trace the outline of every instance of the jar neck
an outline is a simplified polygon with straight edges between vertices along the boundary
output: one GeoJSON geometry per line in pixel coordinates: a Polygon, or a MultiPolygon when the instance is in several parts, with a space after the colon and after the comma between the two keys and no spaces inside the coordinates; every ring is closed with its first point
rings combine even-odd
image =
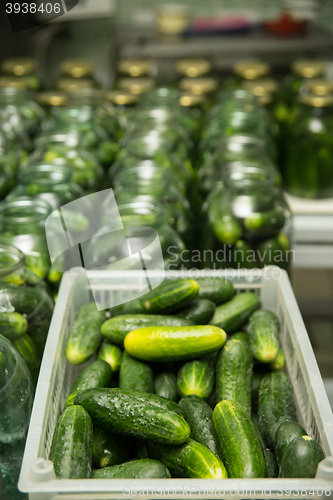
{"type": "Polygon", "coordinates": [[[62,184],[66,184],[71,182],[72,174],[71,168],[64,165],[56,165],[40,164],[38,165],[32,165],[21,170],[19,174],[19,180],[23,185],[31,184],[35,184],[39,186],[37,187],[48,189],[55,187],[62,184]]]}
{"type": "Polygon", "coordinates": [[[272,170],[259,165],[237,164],[236,162],[226,166],[221,178],[223,186],[228,190],[231,190],[238,193],[242,192],[263,191],[274,190],[274,176],[272,170]]]}
{"type": "Polygon", "coordinates": [[[28,92],[24,89],[22,89],[14,87],[2,87],[4,88],[0,88],[0,106],[3,105],[11,105],[20,104],[26,101],[28,96],[28,92]]]}
{"type": "Polygon", "coordinates": [[[120,216],[125,227],[142,226],[146,226],[156,228],[162,224],[163,218],[162,214],[155,204],[154,205],[146,202],[142,202],[140,203],[134,203],[122,204],[118,206],[120,216]]]}
{"type": "Polygon", "coordinates": [[[25,264],[25,257],[23,253],[18,249],[9,245],[1,244],[0,245],[0,279],[8,275],[23,269],[25,264]]]}
{"type": "Polygon", "coordinates": [[[23,229],[24,232],[30,232],[41,231],[44,229],[45,221],[52,210],[48,203],[43,200],[26,197],[21,197],[11,201],[0,203],[0,228],[5,231],[7,230],[11,230],[15,233],[17,231],[21,234],[23,229]]]}

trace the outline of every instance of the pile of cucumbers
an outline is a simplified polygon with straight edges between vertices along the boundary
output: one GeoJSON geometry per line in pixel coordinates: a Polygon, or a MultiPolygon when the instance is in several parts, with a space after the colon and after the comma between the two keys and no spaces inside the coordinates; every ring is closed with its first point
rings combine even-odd
{"type": "Polygon", "coordinates": [[[113,308],[107,314],[98,310],[95,303],[86,304],[80,309],[67,339],[66,354],[68,362],[77,365],[86,363],[75,380],[54,433],[50,453],[57,478],[214,478],[315,477],[318,463],[325,457],[319,443],[308,435],[298,422],[291,383],[284,370],[284,356],[279,344],[279,320],[273,312],[262,309],[259,296],[246,290],[236,295],[232,282],[221,278],[166,280],[157,288],[144,296],[113,308]]]}

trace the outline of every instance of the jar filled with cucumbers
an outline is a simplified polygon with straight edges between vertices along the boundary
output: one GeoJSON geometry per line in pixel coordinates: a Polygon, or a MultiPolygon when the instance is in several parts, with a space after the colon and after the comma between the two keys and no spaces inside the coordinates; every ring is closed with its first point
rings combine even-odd
{"type": "Polygon", "coordinates": [[[14,77],[22,80],[26,83],[28,88],[33,91],[37,91],[41,88],[42,84],[38,74],[37,62],[35,59],[28,57],[13,57],[15,58],[10,58],[3,61],[1,66],[2,72],[6,75],[10,77],[14,77]]]}

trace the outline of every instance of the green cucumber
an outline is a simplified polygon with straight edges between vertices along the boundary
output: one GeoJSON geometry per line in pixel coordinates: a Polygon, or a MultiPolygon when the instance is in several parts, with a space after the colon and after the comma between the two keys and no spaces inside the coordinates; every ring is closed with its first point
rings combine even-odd
{"type": "Polygon", "coordinates": [[[153,370],[151,366],[144,362],[134,358],[129,354],[125,351],[123,355],[120,369],[119,378],[119,389],[125,389],[136,390],[144,392],[153,393],[154,391],[154,374],[153,370]]]}
{"type": "Polygon", "coordinates": [[[67,360],[73,365],[81,364],[90,359],[96,352],[100,344],[102,337],[100,332],[100,328],[105,319],[105,315],[104,311],[98,311],[95,303],[90,303],[81,307],[74,323],[70,331],[65,350],[67,360]]]}
{"type": "Polygon", "coordinates": [[[227,399],[238,402],[250,416],[251,410],[251,382],[253,367],[253,360],[250,347],[246,341],[234,339],[229,339],[221,351],[218,358],[216,368],[216,392],[217,402],[227,399]]]}
{"type": "Polygon", "coordinates": [[[242,228],[237,218],[230,214],[225,214],[218,218],[214,218],[211,223],[211,227],[214,234],[218,241],[226,245],[235,243],[241,238],[242,234],[242,228]]]}
{"type": "Polygon", "coordinates": [[[113,373],[118,372],[120,368],[122,360],[123,353],[121,349],[117,345],[111,344],[105,341],[106,342],[102,342],[97,355],[97,359],[104,360],[109,364],[111,368],[113,373]]]}
{"type": "Polygon", "coordinates": [[[150,441],[147,445],[148,451],[151,456],[157,458],[163,462],[170,471],[173,477],[190,478],[215,479],[223,479],[228,477],[225,467],[221,460],[217,457],[207,448],[200,443],[192,439],[188,439],[185,443],[179,446],[171,446],[167,444],[162,446],[150,441]]]}
{"type": "Polygon", "coordinates": [[[168,399],[172,401],[178,401],[177,384],[176,376],[173,372],[167,371],[163,371],[155,375],[155,380],[154,385],[155,393],[160,396],[168,399]]]}
{"type": "Polygon", "coordinates": [[[323,451],[317,441],[306,435],[305,435],[294,438],[289,444],[286,449],[280,464],[279,477],[282,478],[313,478],[316,476],[318,464],[325,458],[323,451]]]}
{"type": "Polygon", "coordinates": [[[96,360],[83,368],[76,378],[72,387],[69,395],[67,399],[67,406],[73,405],[73,403],[77,393],[84,390],[92,388],[101,387],[106,387],[110,382],[112,375],[112,371],[109,365],[106,361],[102,360],[96,360]]]}
{"type": "Polygon", "coordinates": [[[185,418],[189,424],[191,429],[191,438],[207,447],[215,456],[220,457],[219,452],[219,446],[216,433],[213,422],[212,415],[212,410],[205,400],[200,397],[195,395],[186,396],[181,399],[179,403],[180,406],[183,411],[185,418]]]}
{"type": "Polygon", "coordinates": [[[205,360],[195,360],[185,363],[178,372],[177,379],[177,387],[179,395],[182,396],[196,395],[205,398],[209,397],[213,390],[214,384],[214,367],[205,360]]]}
{"type": "Polygon", "coordinates": [[[126,336],[124,344],[126,350],[133,356],[143,360],[156,362],[179,361],[201,357],[205,355],[220,349],[224,344],[226,337],[226,333],[221,329],[215,326],[207,325],[205,326],[173,327],[147,327],[132,331],[126,336]]]}
{"type": "Polygon", "coordinates": [[[284,353],[280,347],[277,354],[277,355],[271,363],[269,363],[269,367],[272,371],[276,371],[283,370],[283,369],[285,365],[285,358],[284,353]]]}
{"type": "Polygon", "coordinates": [[[253,413],[258,411],[258,400],[259,390],[260,384],[264,376],[268,373],[269,373],[269,369],[267,371],[268,365],[260,364],[256,366],[255,365],[253,371],[251,385],[251,405],[253,413]]]}
{"type": "Polygon", "coordinates": [[[125,314],[123,315],[113,317],[104,322],[101,328],[102,335],[110,341],[118,345],[123,346],[126,335],[130,332],[134,330],[148,326],[191,326],[193,323],[177,316],[138,314],[125,314]]]}
{"type": "Polygon", "coordinates": [[[267,477],[278,477],[278,466],[276,458],[273,452],[266,447],[262,434],[259,422],[258,415],[256,414],[252,414],[251,419],[257,433],[260,442],[262,447],[263,452],[266,465],[267,473],[267,477]]]}
{"type": "Polygon", "coordinates": [[[31,375],[34,385],[36,385],[38,377],[40,365],[40,357],[37,350],[36,346],[34,342],[30,336],[25,334],[13,341],[15,347],[21,355],[26,363],[31,375]]]}
{"type": "Polygon", "coordinates": [[[186,306],[179,310],[177,310],[177,316],[185,319],[198,325],[203,325],[209,323],[214,314],[216,306],[213,302],[207,299],[200,299],[196,298],[190,303],[186,306]]]}
{"type": "Polygon", "coordinates": [[[230,336],[229,340],[233,340],[231,339],[237,340],[241,340],[246,342],[249,343],[249,336],[247,332],[241,331],[236,333],[235,333],[230,336]]]}
{"type": "Polygon", "coordinates": [[[260,442],[253,424],[249,415],[239,403],[229,400],[225,400],[218,403],[213,412],[213,419],[219,442],[222,459],[228,472],[228,476],[234,478],[258,478],[267,477],[267,471],[263,453],[260,442]]]}
{"type": "Polygon", "coordinates": [[[260,425],[265,441],[270,449],[274,449],[275,434],[280,424],[287,419],[297,421],[296,410],[293,398],[293,391],[291,383],[287,375],[284,372],[279,371],[275,372],[271,372],[265,375],[262,380],[259,389],[258,412],[260,425]]]}
{"type": "Polygon", "coordinates": [[[94,467],[99,468],[107,467],[122,463],[130,458],[130,451],[131,449],[130,440],[124,437],[104,430],[97,427],[95,427],[93,433],[93,441],[92,462],[94,467]]]}
{"type": "Polygon", "coordinates": [[[225,278],[199,278],[196,280],[199,285],[199,290],[197,298],[202,299],[207,299],[213,302],[217,305],[227,301],[234,295],[235,291],[232,282],[225,278]]]}
{"type": "Polygon", "coordinates": [[[92,420],[82,406],[70,406],[64,410],[58,421],[53,438],[49,458],[53,463],[56,476],[59,479],[80,479],[91,477],[92,459],[93,433],[92,420]]]}
{"type": "Polygon", "coordinates": [[[139,400],[143,403],[145,403],[157,406],[160,408],[177,413],[178,415],[183,416],[183,412],[179,405],[175,402],[155,394],[148,393],[140,391],[134,390],[129,390],[121,389],[117,388],[121,393],[139,400]]]}
{"type": "Polygon", "coordinates": [[[253,212],[251,215],[244,219],[244,226],[247,233],[251,237],[263,237],[277,234],[283,227],[285,223],[285,217],[282,210],[271,209],[264,212],[253,212]]]}
{"type": "Polygon", "coordinates": [[[188,424],[184,419],[174,412],[166,410],[160,407],[147,403],[123,393],[119,390],[115,389],[99,388],[101,389],[90,389],[78,394],[75,399],[75,403],[84,407],[90,415],[95,425],[110,431],[138,438],[148,439],[152,439],[157,442],[176,445],[185,442],[188,438],[190,434],[190,428],[188,424]]]}
{"type": "Polygon", "coordinates": [[[214,315],[210,323],[223,329],[229,334],[236,332],[243,327],[255,310],[257,310],[260,306],[260,300],[258,296],[251,292],[244,292],[236,295],[227,302],[217,307],[214,315]]]}
{"type": "Polygon", "coordinates": [[[132,300],[123,304],[113,307],[111,311],[112,316],[123,314],[145,314],[149,313],[153,314],[158,313],[168,313],[180,308],[193,300],[198,295],[199,285],[195,280],[189,279],[175,279],[171,280],[166,280],[155,289],[149,292],[143,296],[132,300]]]}
{"type": "Polygon", "coordinates": [[[149,459],[131,460],[118,465],[115,465],[98,470],[94,470],[92,476],[93,478],[108,479],[125,479],[130,478],[134,479],[153,478],[170,478],[171,476],[167,468],[162,463],[157,460],[149,459]]]}
{"type": "Polygon", "coordinates": [[[237,269],[241,269],[245,268],[246,269],[253,268],[254,266],[253,250],[247,241],[239,239],[241,240],[236,241],[233,247],[232,259],[233,267],[237,269]]]}
{"type": "Polygon", "coordinates": [[[254,358],[263,363],[271,363],[276,357],[279,350],[279,342],[278,338],[279,330],[279,324],[278,319],[274,313],[268,310],[260,309],[262,310],[257,311],[250,317],[247,329],[249,335],[251,348],[254,358]]]}
{"type": "Polygon", "coordinates": [[[297,437],[302,436],[307,434],[305,430],[298,422],[290,420],[286,420],[280,424],[276,431],[274,447],[277,459],[280,465],[287,447],[291,441],[297,437]]]}
{"type": "Polygon", "coordinates": [[[27,331],[28,325],[26,318],[22,315],[16,312],[2,312],[0,315],[0,328],[1,334],[11,341],[15,340],[22,336],[27,331]]]}

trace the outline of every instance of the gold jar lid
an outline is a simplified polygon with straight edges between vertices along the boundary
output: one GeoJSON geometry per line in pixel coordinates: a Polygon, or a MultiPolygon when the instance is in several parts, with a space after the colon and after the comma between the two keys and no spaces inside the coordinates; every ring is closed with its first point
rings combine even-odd
{"type": "Polygon", "coordinates": [[[7,87],[25,90],[28,89],[28,82],[24,78],[13,76],[0,76],[0,86],[1,88],[5,88],[7,87]]]}
{"type": "Polygon", "coordinates": [[[323,75],[325,71],[325,66],[323,62],[314,60],[298,60],[293,62],[291,66],[292,71],[296,74],[304,78],[315,78],[323,75]]]}
{"type": "Polygon", "coordinates": [[[70,92],[74,91],[78,89],[87,89],[94,88],[95,84],[93,80],[89,78],[72,78],[62,77],[64,78],[59,78],[56,83],[56,88],[59,90],[66,92],[70,92]]]}
{"type": "Polygon", "coordinates": [[[54,91],[44,91],[38,93],[36,98],[38,103],[42,105],[56,107],[64,106],[66,105],[68,101],[68,97],[67,96],[64,92],[54,91]]]}
{"type": "Polygon", "coordinates": [[[179,86],[182,91],[197,95],[201,95],[213,92],[218,88],[218,82],[214,78],[210,78],[184,78],[179,81],[179,86]]]}
{"type": "Polygon", "coordinates": [[[186,107],[194,107],[202,105],[202,104],[205,100],[204,96],[202,95],[197,95],[189,93],[183,93],[180,97],[179,102],[181,106],[186,107]]]}
{"type": "Polygon", "coordinates": [[[321,96],[325,96],[331,94],[333,90],[333,81],[322,79],[311,79],[313,80],[305,81],[302,87],[305,91],[312,95],[321,96]]]}
{"type": "Polygon", "coordinates": [[[233,73],[242,78],[246,80],[252,80],[256,79],[261,78],[266,75],[270,72],[270,68],[268,64],[264,62],[256,60],[243,60],[236,63],[233,67],[233,73]]]}
{"type": "Polygon", "coordinates": [[[125,91],[110,91],[105,94],[106,99],[110,102],[116,105],[119,105],[124,106],[136,104],[138,101],[138,96],[125,91]]]}
{"type": "Polygon", "coordinates": [[[302,104],[314,107],[327,107],[333,105],[333,96],[331,95],[322,96],[310,95],[304,95],[300,97],[300,101],[302,104]]]}
{"type": "Polygon", "coordinates": [[[268,79],[263,79],[253,80],[243,82],[242,87],[246,90],[252,93],[257,97],[267,96],[265,95],[273,94],[278,91],[279,87],[278,82],[272,79],[266,78],[268,79]]]}
{"type": "Polygon", "coordinates": [[[36,59],[25,57],[27,58],[10,58],[3,61],[2,66],[2,71],[7,74],[18,76],[23,76],[28,75],[35,72],[37,67],[36,59]]]}
{"type": "Polygon", "coordinates": [[[142,77],[146,76],[150,73],[152,68],[152,64],[150,61],[141,59],[125,59],[118,62],[118,70],[120,74],[126,75],[130,77],[142,77]]]}
{"type": "Polygon", "coordinates": [[[211,63],[205,59],[197,59],[180,59],[176,64],[176,69],[177,73],[185,76],[189,78],[195,78],[203,76],[209,73],[211,69],[211,63]]]}
{"type": "Polygon", "coordinates": [[[90,76],[92,76],[94,69],[93,65],[90,61],[86,60],[80,60],[72,59],[70,60],[66,60],[61,63],[60,68],[61,74],[67,76],[74,78],[84,78],[90,76]]]}
{"type": "Polygon", "coordinates": [[[155,86],[155,81],[150,78],[144,78],[135,77],[131,78],[125,78],[119,79],[118,84],[120,89],[136,95],[140,95],[154,88],[155,86]]]}

